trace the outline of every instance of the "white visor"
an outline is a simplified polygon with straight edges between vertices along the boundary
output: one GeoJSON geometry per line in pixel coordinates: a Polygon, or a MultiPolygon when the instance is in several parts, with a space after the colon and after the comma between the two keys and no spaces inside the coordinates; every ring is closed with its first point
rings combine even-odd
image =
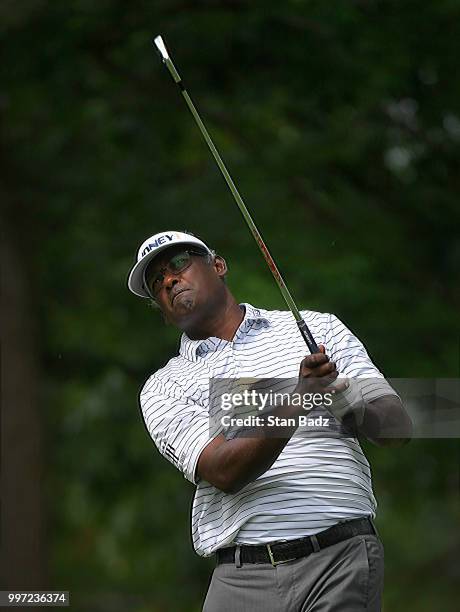
{"type": "Polygon", "coordinates": [[[128,278],[128,287],[131,292],[140,297],[147,298],[151,297],[147,291],[144,284],[144,273],[147,266],[158,254],[166,249],[180,244],[197,246],[212,255],[211,249],[202,241],[198,238],[186,233],[174,231],[166,231],[154,235],[150,237],[142,243],[138,251],[137,260],[130,272],[128,278]]]}

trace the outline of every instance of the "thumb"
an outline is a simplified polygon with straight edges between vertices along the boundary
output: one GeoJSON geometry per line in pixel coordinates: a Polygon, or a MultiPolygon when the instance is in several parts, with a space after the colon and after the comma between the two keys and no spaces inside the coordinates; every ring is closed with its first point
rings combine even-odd
{"type": "Polygon", "coordinates": [[[326,351],[324,345],[319,345],[318,348],[320,353],[325,354],[326,351]]]}

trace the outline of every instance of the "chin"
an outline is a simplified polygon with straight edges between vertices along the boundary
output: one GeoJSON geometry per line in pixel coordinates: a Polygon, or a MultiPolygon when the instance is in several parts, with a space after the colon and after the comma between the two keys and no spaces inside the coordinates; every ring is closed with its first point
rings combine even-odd
{"type": "Polygon", "coordinates": [[[192,296],[186,295],[182,297],[178,296],[175,301],[173,305],[173,309],[174,315],[180,317],[185,316],[193,312],[195,305],[195,301],[192,296]]]}
{"type": "Polygon", "coordinates": [[[194,310],[195,302],[192,297],[188,298],[188,297],[183,300],[181,305],[182,309],[188,313],[194,310]]]}

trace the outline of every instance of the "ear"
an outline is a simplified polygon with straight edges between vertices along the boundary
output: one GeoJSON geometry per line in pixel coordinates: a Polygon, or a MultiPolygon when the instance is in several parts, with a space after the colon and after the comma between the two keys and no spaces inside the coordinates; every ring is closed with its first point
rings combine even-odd
{"type": "Polygon", "coordinates": [[[224,258],[218,255],[217,254],[214,258],[213,266],[219,276],[222,278],[227,274],[228,270],[228,268],[226,262],[224,258]]]}

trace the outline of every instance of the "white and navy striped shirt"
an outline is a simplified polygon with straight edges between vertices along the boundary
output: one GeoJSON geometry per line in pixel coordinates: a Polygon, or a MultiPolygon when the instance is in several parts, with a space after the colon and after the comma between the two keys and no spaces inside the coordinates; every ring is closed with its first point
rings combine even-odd
{"type": "MultiPolygon", "coordinates": [[[[140,394],[140,403],[147,429],[160,452],[182,472],[186,478],[197,485],[192,508],[192,540],[198,555],[207,556],[219,548],[235,544],[257,544],[292,539],[317,533],[341,521],[366,516],[375,517],[376,502],[372,489],[370,467],[357,440],[352,438],[304,437],[299,427],[272,466],[263,474],[235,494],[227,494],[207,482],[199,480],[195,472],[200,454],[210,441],[209,410],[209,379],[214,378],[297,378],[301,361],[309,353],[290,311],[264,311],[243,303],[246,309],[244,318],[232,341],[215,338],[192,341],[183,333],[179,354],[147,380],[140,394]]],[[[360,383],[364,399],[370,401],[395,392],[371,361],[362,343],[332,314],[303,311],[302,315],[318,344],[323,344],[340,373],[346,376],[368,380],[360,383]]]]}

